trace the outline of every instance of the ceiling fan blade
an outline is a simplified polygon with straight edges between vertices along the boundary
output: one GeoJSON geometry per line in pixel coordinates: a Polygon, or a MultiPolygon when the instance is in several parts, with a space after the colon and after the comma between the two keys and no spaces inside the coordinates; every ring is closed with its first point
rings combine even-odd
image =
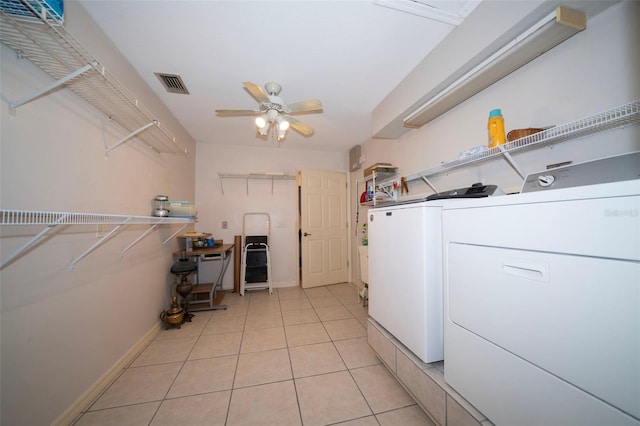
{"type": "Polygon", "coordinates": [[[290,113],[303,113],[322,112],[323,106],[320,100],[316,99],[310,99],[306,100],[293,103],[287,105],[287,107],[290,111],[290,113]]]}
{"type": "Polygon", "coordinates": [[[259,103],[269,103],[270,101],[267,95],[264,91],[261,86],[251,82],[243,82],[244,87],[247,92],[259,103]]]}
{"type": "Polygon", "coordinates": [[[222,117],[232,117],[249,116],[253,116],[261,114],[261,112],[260,111],[250,110],[239,110],[224,109],[220,110],[215,110],[217,116],[222,117]]]}
{"type": "Polygon", "coordinates": [[[310,126],[301,122],[294,118],[289,116],[285,116],[286,120],[290,123],[290,127],[292,128],[303,135],[303,136],[308,137],[314,134],[314,129],[310,126]]]}

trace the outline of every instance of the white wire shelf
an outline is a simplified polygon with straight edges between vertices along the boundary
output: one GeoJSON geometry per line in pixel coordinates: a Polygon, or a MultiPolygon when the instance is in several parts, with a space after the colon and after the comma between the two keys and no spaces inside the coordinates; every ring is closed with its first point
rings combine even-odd
{"type": "Polygon", "coordinates": [[[43,225],[47,226],[52,225],[118,225],[126,222],[128,224],[175,224],[190,223],[194,220],[187,218],[165,217],[124,215],[115,215],[91,213],[57,212],[34,211],[22,210],[3,210],[0,210],[0,225],[43,225]]]}
{"type": "MultiPolygon", "coordinates": [[[[163,153],[179,153],[188,154],[187,149],[180,144],[172,133],[134,96],[122,85],[61,25],[57,25],[42,17],[38,21],[21,19],[21,17],[0,10],[0,41],[17,52],[20,57],[27,58],[54,78],[56,82],[35,94],[10,104],[10,110],[14,113],[17,108],[48,93],[58,86],[63,84],[104,113],[110,119],[117,123],[130,133],[127,137],[107,149],[107,152],[134,136],[158,152],[163,153]]],[[[19,0],[26,6],[44,8],[44,3],[39,0],[19,0]]]]}
{"type": "MultiPolygon", "coordinates": [[[[464,167],[487,160],[503,156],[524,180],[525,177],[509,153],[532,149],[569,140],[614,128],[640,123],[640,100],[636,100],[591,116],[550,128],[541,132],[518,139],[495,148],[491,148],[463,159],[452,161],[404,177],[408,182],[422,180],[433,188],[427,178],[442,174],[458,168],[464,167]]],[[[378,184],[383,187],[391,185],[393,181],[385,181],[378,184]]]]}
{"type": "Polygon", "coordinates": [[[46,226],[41,231],[0,263],[0,269],[11,263],[32,247],[58,225],[110,225],[115,226],[107,232],[84,252],[71,261],[68,269],[73,270],[76,264],[114,235],[123,227],[127,225],[150,225],[145,231],[125,248],[120,251],[121,258],[132,247],[161,225],[182,225],[173,234],[162,242],[163,246],[182,231],[190,223],[195,223],[195,218],[158,217],[150,216],[116,215],[90,213],[54,212],[19,210],[4,210],[0,211],[0,225],[22,226],[27,225],[46,226]]]}
{"type": "Polygon", "coordinates": [[[26,3],[16,0],[0,0],[0,10],[5,11],[22,19],[34,21],[45,20],[50,22],[54,25],[63,25],[63,18],[62,11],[58,9],[47,1],[34,1],[26,3]]]}
{"type": "Polygon", "coordinates": [[[248,196],[249,192],[249,180],[270,180],[272,185],[271,186],[271,191],[273,195],[273,189],[274,181],[279,180],[296,180],[297,176],[284,173],[260,173],[238,174],[222,173],[218,173],[220,180],[221,192],[224,196],[223,179],[238,179],[245,180],[246,192],[248,196]]]}
{"type": "Polygon", "coordinates": [[[298,177],[294,175],[290,175],[283,173],[257,173],[241,174],[237,174],[219,173],[219,178],[244,179],[251,179],[274,180],[294,180],[298,177]]]}

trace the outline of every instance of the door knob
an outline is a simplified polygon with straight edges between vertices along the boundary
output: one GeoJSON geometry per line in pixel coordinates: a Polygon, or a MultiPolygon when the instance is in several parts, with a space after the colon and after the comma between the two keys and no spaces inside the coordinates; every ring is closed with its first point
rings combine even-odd
{"type": "Polygon", "coordinates": [[[306,232],[305,231],[303,235],[306,236],[307,236],[312,235],[306,232]]]}

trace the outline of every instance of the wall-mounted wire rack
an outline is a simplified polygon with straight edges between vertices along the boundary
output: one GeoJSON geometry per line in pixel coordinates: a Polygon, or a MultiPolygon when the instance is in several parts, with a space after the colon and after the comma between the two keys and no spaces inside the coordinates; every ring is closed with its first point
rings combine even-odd
{"type": "Polygon", "coordinates": [[[298,176],[290,175],[283,173],[260,173],[238,174],[218,173],[220,180],[221,192],[224,196],[223,179],[238,179],[245,180],[246,190],[247,196],[249,193],[249,180],[271,180],[271,191],[273,195],[273,186],[275,181],[280,180],[296,180],[298,176]]]}
{"type": "Polygon", "coordinates": [[[18,16],[21,19],[36,21],[41,20],[45,20],[54,25],[63,25],[63,0],[44,0],[33,1],[29,3],[22,2],[18,0],[0,0],[0,10],[4,11],[12,15],[18,16]]]}
{"type": "MultiPolygon", "coordinates": [[[[524,180],[526,176],[510,154],[514,152],[537,148],[562,142],[595,133],[640,122],[640,100],[637,100],[612,108],[603,112],[545,130],[472,155],[463,159],[453,161],[405,176],[407,182],[422,180],[434,190],[438,192],[434,185],[430,182],[428,178],[449,172],[455,169],[470,166],[491,159],[503,157],[524,180]]],[[[382,187],[392,186],[393,181],[385,181],[377,184],[382,187]]]]}
{"type": "Polygon", "coordinates": [[[128,225],[150,225],[145,231],[125,248],[120,251],[121,258],[127,251],[161,225],[182,225],[173,234],[162,242],[163,246],[182,231],[188,224],[193,223],[196,219],[146,216],[97,214],[93,213],[54,212],[19,210],[0,210],[0,225],[7,226],[17,226],[32,225],[45,227],[25,244],[2,261],[0,265],[1,269],[32,247],[56,227],[62,225],[84,225],[113,226],[113,228],[102,236],[84,252],[71,261],[68,269],[73,270],[76,264],[90,253],[116,234],[119,230],[128,225]]]}
{"type": "Polygon", "coordinates": [[[64,85],[104,113],[107,117],[122,126],[129,134],[118,141],[105,148],[107,153],[136,136],[148,146],[161,153],[179,153],[188,154],[188,150],[179,143],[171,132],[134,96],[107,71],[65,28],[37,11],[44,10],[46,3],[39,0],[19,0],[24,7],[32,10],[37,20],[29,19],[0,10],[0,41],[17,52],[18,56],[27,58],[56,80],[44,88],[15,102],[10,102],[9,109],[13,115],[20,106],[39,98],[64,85]]]}

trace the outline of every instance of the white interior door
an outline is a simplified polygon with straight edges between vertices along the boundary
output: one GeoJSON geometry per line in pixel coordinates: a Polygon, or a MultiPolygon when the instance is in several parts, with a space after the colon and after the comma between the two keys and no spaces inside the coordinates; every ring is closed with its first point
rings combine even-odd
{"type": "Polygon", "coordinates": [[[306,288],[348,281],[347,216],[347,203],[346,173],[342,172],[311,170],[301,170],[301,180],[300,204],[301,214],[301,263],[302,287],[306,288]]]}

